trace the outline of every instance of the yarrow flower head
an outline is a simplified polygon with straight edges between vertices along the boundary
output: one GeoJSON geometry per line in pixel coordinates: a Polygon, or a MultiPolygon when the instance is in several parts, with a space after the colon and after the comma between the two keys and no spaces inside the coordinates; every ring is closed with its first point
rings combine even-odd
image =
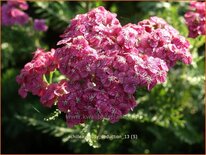
{"type": "Polygon", "coordinates": [[[37,50],[34,54],[33,60],[25,65],[23,69],[21,71],[20,75],[18,75],[16,79],[19,84],[21,84],[21,86],[19,90],[19,94],[23,97],[25,97],[27,96],[27,92],[32,92],[33,96],[34,95],[42,96],[48,85],[48,83],[47,82],[43,80],[43,75],[46,74],[50,73],[52,70],[53,72],[56,67],[57,69],[57,64],[53,55],[54,55],[54,51],[52,48],[51,52],[43,52],[45,51],[41,49],[37,49],[37,50]]]}
{"type": "Polygon", "coordinates": [[[19,8],[23,10],[27,10],[28,9],[28,5],[26,1],[24,0],[8,0],[7,3],[10,7],[11,6],[19,8]]]}
{"type": "Polygon", "coordinates": [[[138,25],[144,29],[144,30],[140,37],[141,38],[137,45],[137,47],[141,53],[143,53],[147,55],[159,58],[165,61],[167,65],[169,68],[173,67],[178,60],[182,61],[186,64],[190,64],[192,60],[191,53],[190,55],[189,48],[189,43],[184,37],[180,35],[178,31],[171,26],[166,23],[167,22],[162,19],[157,17],[152,17],[148,20],[144,20],[138,23],[138,25]]]}
{"type": "Polygon", "coordinates": [[[38,31],[47,31],[48,29],[48,25],[47,27],[46,23],[44,19],[35,19],[34,22],[34,29],[38,31]]]}
{"type": "Polygon", "coordinates": [[[137,105],[134,95],[139,87],[147,87],[150,91],[157,83],[162,83],[166,81],[167,73],[171,67],[175,65],[176,61],[180,60],[187,64],[191,63],[192,59],[188,50],[189,46],[189,42],[172,27],[167,24],[163,19],[156,17],[151,17],[150,19],[142,21],[137,24],[128,24],[122,27],[115,14],[109,12],[102,7],[98,7],[85,14],[81,14],[72,19],[70,24],[62,35],[62,40],[58,41],[59,48],[45,53],[42,50],[38,49],[32,61],[26,65],[17,78],[17,82],[22,85],[19,91],[21,96],[25,97],[27,92],[29,91],[36,95],[40,96],[40,100],[43,105],[50,107],[56,102],[59,110],[66,114],[67,123],[69,127],[82,123],[89,119],[96,120],[108,119],[112,123],[117,121],[131,110],[137,105]],[[57,83],[46,83],[43,78],[44,74],[47,74],[56,68],[67,78],[57,83]],[[32,84],[35,80],[36,85],[32,84]],[[37,89],[38,82],[40,84],[37,89]]]}
{"type": "Polygon", "coordinates": [[[7,1],[7,3],[2,5],[1,9],[2,13],[2,25],[9,26],[16,24],[20,25],[24,25],[24,24],[28,23],[29,19],[29,16],[22,10],[27,10],[28,8],[28,3],[27,5],[26,1],[22,0],[18,0],[14,1],[11,0],[7,1]]]}
{"type": "Polygon", "coordinates": [[[190,1],[189,11],[186,13],[185,13],[184,17],[189,30],[189,34],[188,37],[195,38],[200,35],[205,35],[206,33],[205,27],[206,23],[206,18],[205,14],[206,10],[205,2],[198,2],[192,1],[191,3],[190,1]]]}

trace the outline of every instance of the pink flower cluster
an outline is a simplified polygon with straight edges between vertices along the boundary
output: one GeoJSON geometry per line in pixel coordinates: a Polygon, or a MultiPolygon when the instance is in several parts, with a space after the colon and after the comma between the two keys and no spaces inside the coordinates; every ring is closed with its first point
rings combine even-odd
{"type": "MultiPolygon", "coordinates": [[[[16,24],[19,25],[23,25],[28,23],[29,19],[29,16],[22,10],[27,10],[29,7],[26,1],[24,0],[8,0],[7,3],[3,4],[1,8],[2,16],[2,25],[7,26],[11,26],[16,24]]],[[[46,21],[43,19],[34,19],[34,26],[33,26],[36,31],[47,31],[48,27],[46,24],[46,21]]]]}
{"type": "Polygon", "coordinates": [[[150,20],[144,20],[138,23],[139,26],[143,27],[143,32],[140,36],[140,40],[137,46],[138,50],[143,53],[150,56],[157,57],[165,61],[167,65],[169,68],[173,67],[178,60],[184,62],[185,64],[189,64],[192,62],[192,58],[189,49],[190,44],[189,43],[185,38],[186,37],[181,36],[178,31],[171,26],[167,24],[164,20],[157,17],[151,17],[150,20]]]}
{"type": "Polygon", "coordinates": [[[28,9],[28,5],[25,0],[18,0],[12,1],[14,0],[11,0],[7,1],[7,3],[2,5],[1,9],[2,17],[2,25],[8,26],[16,24],[23,25],[27,23],[28,23],[29,19],[29,16],[22,10],[26,10],[28,9]]]}
{"type": "Polygon", "coordinates": [[[206,27],[205,29],[206,21],[206,13],[205,15],[206,9],[205,2],[199,2],[194,1],[190,2],[190,9],[184,16],[187,25],[189,30],[189,34],[188,37],[195,38],[200,35],[205,35],[206,33],[206,27]]]}
{"type": "Polygon", "coordinates": [[[35,19],[34,22],[34,29],[37,31],[47,31],[48,30],[48,26],[46,25],[46,21],[43,19],[35,19]]]}
{"type": "Polygon", "coordinates": [[[19,94],[23,97],[25,98],[27,96],[27,92],[32,92],[33,95],[43,96],[45,89],[47,89],[48,85],[43,79],[43,75],[49,73],[57,68],[57,63],[55,60],[54,55],[54,51],[52,48],[51,52],[45,52],[41,49],[37,49],[37,50],[34,55],[33,60],[25,65],[23,69],[21,70],[21,74],[17,76],[16,80],[21,86],[19,90],[19,94]]]}
{"type": "Polygon", "coordinates": [[[31,63],[26,64],[20,75],[17,78],[17,82],[22,85],[19,91],[21,96],[25,97],[28,91],[41,97],[40,101],[45,105],[51,107],[56,102],[59,109],[66,114],[67,123],[69,127],[85,122],[87,119],[98,120],[107,119],[111,122],[117,122],[122,116],[126,114],[137,105],[134,96],[135,91],[140,87],[147,87],[150,91],[156,84],[165,82],[168,70],[179,60],[187,64],[191,64],[192,58],[188,50],[190,45],[187,40],[179,34],[177,30],[167,24],[163,19],[156,17],[152,17],[148,20],[141,21],[137,24],[128,24],[122,27],[115,14],[109,12],[102,7],[98,7],[85,14],[78,15],[72,20],[70,25],[61,36],[63,38],[58,43],[61,47],[46,53],[40,50],[37,51],[31,63]],[[48,73],[54,70],[54,68],[58,69],[67,78],[58,83],[46,84],[43,79],[43,75],[48,73]]]}

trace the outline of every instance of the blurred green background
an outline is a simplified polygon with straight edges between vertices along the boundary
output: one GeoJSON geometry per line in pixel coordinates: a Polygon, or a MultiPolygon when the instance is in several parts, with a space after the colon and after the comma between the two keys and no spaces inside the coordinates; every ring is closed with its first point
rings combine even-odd
{"type": "Polygon", "coordinates": [[[188,39],[191,44],[191,52],[193,56],[193,61],[192,65],[185,65],[179,62],[169,73],[167,82],[154,88],[150,92],[144,89],[137,91],[136,96],[139,105],[131,112],[115,124],[111,124],[106,121],[98,122],[89,122],[84,125],[77,126],[71,129],[66,127],[64,115],[60,114],[54,109],[48,109],[41,106],[38,97],[30,95],[24,100],[18,94],[19,87],[15,81],[16,76],[27,62],[31,60],[33,51],[34,52],[38,46],[48,50],[55,47],[60,35],[68,25],[70,20],[80,13],[85,13],[89,10],[98,6],[103,6],[108,10],[115,12],[122,25],[129,23],[136,23],[151,16],[157,16],[161,17],[178,30],[183,36],[187,37],[188,31],[184,21],[183,15],[187,11],[188,3],[184,2],[175,2],[171,3],[163,2],[62,2],[57,2],[28,2],[30,7],[27,13],[33,18],[45,18],[50,30],[46,32],[35,32],[30,24],[22,26],[2,27],[1,60],[1,67],[2,75],[1,79],[2,89],[2,153],[192,153],[196,154],[205,152],[204,143],[204,118],[205,113],[204,108],[204,76],[205,58],[204,54],[205,44],[205,37],[201,36],[195,39],[188,39]],[[111,139],[99,140],[95,137],[99,135],[121,135],[126,139],[111,139]],[[84,138],[71,138],[71,135],[80,135],[84,138]]]}

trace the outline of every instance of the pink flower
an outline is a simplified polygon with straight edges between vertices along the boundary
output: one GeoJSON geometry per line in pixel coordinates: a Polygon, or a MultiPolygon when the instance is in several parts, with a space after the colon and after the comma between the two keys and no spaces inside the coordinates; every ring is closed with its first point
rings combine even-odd
{"type": "Polygon", "coordinates": [[[166,23],[163,19],[156,17],[152,17],[137,24],[131,24],[121,27],[115,15],[110,13],[100,6],[86,14],[78,15],[72,20],[70,25],[61,36],[63,39],[57,43],[62,46],[56,50],[55,54],[60,65],[59,70],[69,78],[71,82],[78,83],[78,89],[60,97],[58,104],[59,109],[67,114],[67,122],[70,127],[77,124],[85,122],[85,115],[94,120],[106,118],[111,122],[115,122],[119,120],[121,116],[127,113],[136,106],[135,99],[133,95],[138,87],[144,86],[151,90],[156,84],[165,82],[167,73],[171,67],[175,64],[177,60],[181,60],[186,63],[191,63],[191,56],[188,51],[189,43],[173,28],[166,23]],[[72,115],[78,115],[78,119],[72,119],[72,115]]]}
{"type": "Polygon", "coordinates": [[[190,2],[190,9],[189,11],[185,13],[184,17],[189,30],[189,34],[188,37],[195,38],[200,35],[205,35],[206,33],[205,28],[206,20],[205,13],[206,11],[205,6],[205,2],[197,2],[194,1],[190,2]]]}
{"type": "Polygon", "coordinates": [[[59,48],[46,53],[39,49],[36,51],[32,61],[26,65],[17,78],[17,82],[22,85],[18,92],[22,97],[26,96],[27,92],[31,92],[40,96],[40,100],[44,106],[51,107],[56,103],[59,110],[66,114],[66,120],[69,127],[83,123],[87,120],[91,119],[96,121],[106,119],[112,123],[116,122],[124,115],[134,108],[137,104],[134,95],[139,87],[146,87],[149,91],[156,85],[166,81],[167,73],[172,66],[179,60],[189,65],[192,60],[191,54],[189,52],[189,42],[176,30],[161,18],[155,17],[142,21],[137,24],[128,24],[122,27],[115,15],[106,10],[102,7],[98,7],[85,14],[77,15],[61,36],[62,38],[57,44],[59,48]],[[48,84],[43,81],[43,75],[50,73],[50,72],[57,68],[67,79],[56,83],[48,84]],[[36,88],[37,85],[41,87],[36,88]]]}
{"type": "Polygon", "coordinates": [[[8,0],[7,3],[9,6],[15,7],[19,8],[23,10],[27,10],[29,6],[28,5],[26,1],[24,0],[8,0]]]}
{"type": "Polygon", "coordinates": [[[61,96],[68,93],[66,89],[67,81],[65,80],[63,80],[58,83],[53,83],[47,86],[46,89],[41,96],[40,101],[42,104],[48,107],[50,107],[54,105],[54,104],[60,96],[61,96]]]}
{"type": "Polygon", "coordinates": [[[28,23],[29,19],[29,17],[25,12],[21,11],[24,10],[28,9],[28,6],[26,2],[24,1],[8,1],[6,4],[2,5],[1,9],[2,13],[2,25],[9,26],[16,24],[23,25],[27,23],[28,23]]]}
{"type": "Polygon", "coordinates": [[[187,64],[190,64],[192,60],[191,54],[189,52],[189,42],[182,36],[173,28],[169,25],[162,19],[157,17],[152,17],[148,20],[145,20],[141,22],[137,23],[144,28],[144,33],[141,34],[137,47],[141,53],[143,53],[150,56],[157,57],[163,60],[168,64],[166,65],[170,68],[173,67],[178,60],[182,61],[187,64]],[[147,32],[147,29],[148,25],[151,29],[151,32],[147,32]]]}
{"type": "Polygon", "coordinates": [[[38,31],[47,31],[48,30],[48,26],[46,24],[44,19],[35,19],[34,22],[34,29],[38,31]]]}
{"type": "Polygon", "coordinates": [[[43,75],[46,74],[47,74],[54,70],[57,66],[56,62],[53,56],[54,52],[54,49],[50,50],[52,51],[50,52],[45,53],[42,49],[37,49],[37,50],[34,55],[33,60],[25,65],[20,74],[16,78],[17,83],[21,85],[19,92],[22,97],[26,97],[27,93],[28,92],[32,92],[33,96],[34,95],[42,96],[47,88],[48,84],[43,80],[43,75]]]}

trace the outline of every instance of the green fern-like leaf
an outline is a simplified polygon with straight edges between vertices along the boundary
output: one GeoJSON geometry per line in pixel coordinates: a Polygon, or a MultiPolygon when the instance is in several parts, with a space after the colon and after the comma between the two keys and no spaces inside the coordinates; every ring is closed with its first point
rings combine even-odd
{"type": "Polygon", "coordinates": [[[56,120],[52,122],[52,119],[48,119],[50,118],[54,118],[54,117],[56,114],[56,113],[60,113],[57,111],[51,114],[51,115],[47,120],[42,120],[38,118],[24,116],[16,115],[15,117],[19,120],[25,123],[30,126],[32,126],[43,133],[52,135],[52,136],[61,138],[62,142],[64,143],[69,142],[67,141],[74,142],[81,141],[82,143],[86,142],[91,146],[94,148],[96,148],[100,147],[100,145],[97,138],[99,133],[96,127],[97,127],[95,123],[94,125],[91,120],[90,123],[86,125],[82,125],[74,127],[72,129],[67,127],[63,121],[59,119],[58,121],[56,120]],[[52,115],[52,114],[55,114],[55,115],[53,116],[52,115]],[[58,124],[56,123],[57,121],[58,123],[58,124]]]}
{"type": "Polygon", "coordinates": [[[42,18],[45,18],[48,22],[50,27],[56,30],[60,30],[59,29],[62,31],[69,23],[69,21],[73,15],[73,14],[69,6],[66,2],[60,1],[57,1],[53,2],[34,2],[34,7],[36,8],[35,13],[42,18]]]}
{"type": "Polygon", "coordinates": [[[32,118],[25,116],[16,115],[16,118],[21,121],[27,124],[27,125],[35,127],[38,131],[39,130],[43,133],[48,133],[53,136],[56,137],[61,137],[63,138],[71,134],[77,132],[73,129],[71,129],[69,128],[64,125],[63,126],[63,122],[60,124],[55,124],[50,122],[37,119],[33,118],[32,118]]]}

